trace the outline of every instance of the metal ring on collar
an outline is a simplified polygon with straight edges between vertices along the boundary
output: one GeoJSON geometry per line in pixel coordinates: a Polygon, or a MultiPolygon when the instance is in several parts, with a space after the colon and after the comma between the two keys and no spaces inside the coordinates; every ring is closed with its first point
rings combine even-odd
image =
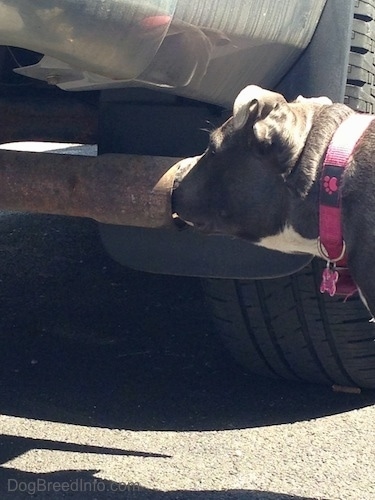
{"type": "Polygon", "coordinates": [[[343,241],[341,254],[336,258],[331,258],[325,248],[321,242],[321,240],[319,236],[317,242],[318,251],[321,257],[325,260],[331,263],[335,263],[338,262],[343,259],[344,256],[346,252],[346,246],[345,241],[343,241]]]}

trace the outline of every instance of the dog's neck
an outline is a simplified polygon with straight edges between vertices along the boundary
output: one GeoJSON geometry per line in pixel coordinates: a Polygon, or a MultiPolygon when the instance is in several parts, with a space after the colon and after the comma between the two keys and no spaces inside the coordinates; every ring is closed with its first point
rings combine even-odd
{"type": "Polygon", "coordinates": [[[319,177],[326,152],[335,132],[341,123],[349,116],[355,112],[343,104],[332,104],[334,105],[322,107],[315,115],[310,129],[307,135],[306,141],[301,145],[299,158],[287,179],[287,185],[291,189],[303,199],[309,195],[314,184],[319,177]]]}
{"type": "Polygon", "coordinates": [[[286,179],[286,189],[290,192],[287,197],[288,205],[282,230],[277,234],[263,238],[257,244],[267,248],[281,251],[285,253],[305,253],[319,256],[317,241],[319,234],[319,181],[326,152],[334,134],[341,123],[354,112],[346,106],[341,104],[335,104],[321,108],[315,115],[306,140],[301,144],[299,158],[286,179]]]}
{"type": "Polygon", "coordinates": [[[289,188],[292,194],[288,217],[288,223],[299,234],[304,238],[311,239],[317,239],[319,234],[319,182],[323,163],[327,149],[335,132],[341,123],[349,116],[354,113],[351,109],[344,105],[340,104],[333,104],[335,105],[323,107],[316,116],[307,138],[306,143],[301,152],[300,158],[286,181],[289,188]]]}

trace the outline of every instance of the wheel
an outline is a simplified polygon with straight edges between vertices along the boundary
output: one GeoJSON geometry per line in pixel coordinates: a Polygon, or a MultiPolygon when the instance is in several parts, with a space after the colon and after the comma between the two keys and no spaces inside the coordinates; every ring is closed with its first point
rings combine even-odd
{"type": "MultiPolygon", "coordinates": [[[[291,276],[275,279],[254,281],[206,279],[204,285],[208,302],[212,310],[214,321],[223,340],[237,361],[246,369],[262,375],[327,384],[375,388],[375,324],[369,323],[370,315],[358,297],[349,298],[345,303],[339,298],[332,298],[319,292],[322,263],[314,260],[309,267],[291,276]]],[[[345,103],[357,111],[375,113],[374,82],[375,0],[360,0],[356,3],[353,24],[353,33],[347,80],[345,103]]]]}
{"type": "Polygon", "coordinates": [[[262,375],[327,384],[375,388],[375,325],[369,322],[370,315],[358,297],[351,297],[345,302],[341,299],[320,294],[319,288],[322,265],[319,261],[313,261],[312,265],[297,273],[283,278],[264,280],[225,280],[213,279],[205,280],[205,293],[212,311],[215,324],[223,340],[237,361],[249,370],[262,375]]]}

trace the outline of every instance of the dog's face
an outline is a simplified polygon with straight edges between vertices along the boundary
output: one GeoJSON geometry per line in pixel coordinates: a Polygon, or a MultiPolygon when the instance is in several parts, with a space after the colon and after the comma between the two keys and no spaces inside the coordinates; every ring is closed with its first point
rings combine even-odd
{"type": "Polygon", "coordinates": [[[219,128],[210,134],[209,144],[205,152],[199,157],[184,160],[184,169],[181,180],[177,182],[173,195],[174,210],[179,217],[204,232],[231,235],[244,238],[255,242],[266,236],[278,233],[284,225],[289,201],[289,189],[286,181],[299,157],[312,124],[314,113],[323,105],[327,105],[329,101],[297,99],[294,103],[287,103],[281,95],[255,86],[249,86],[240,93],[235,102],[232,117],[219,128]]]}

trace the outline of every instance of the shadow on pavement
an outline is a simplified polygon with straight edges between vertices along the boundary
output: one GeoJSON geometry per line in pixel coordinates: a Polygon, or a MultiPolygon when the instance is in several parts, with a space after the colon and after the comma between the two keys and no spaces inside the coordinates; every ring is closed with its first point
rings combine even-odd
{"type": "MultiPolygon", "coordinates": [[[[375,394],[371,392],[355,395],[333,393],[330,388],[261,378],[245,374],[231,360],[216,337],[204,306],[199,280],[176,277],[147,275],[125,269],[110,259],[102,248],[94,222],[46,216],[7,215],[0,218],[0,255],[2,266],[0,289],[1,308],[0,325],[0,412],[4,414],[94,426],[140,430],[186,430],[227,429],[261,426],[307,419],[345,411],[375,403],[375,394]]],[[[199,498],[199,493],[191,493],[191,498],[199,498]]],[[[219,493],[213,493],[212,498],[220,498],[219,493]]]]}
{"type": "Polygon", "coordinates": [[[79,471],[69,470],[43,474],[36,474],[0,467],[0,489],[3,498],[26,498],[35,497],[42,499],[76,498],[81,499],[102,499],[112,498],[142,500],[226,500],[232,499],[237,500],[315,500],[310,498],[262,491],[248,490],[200,491],[189,491],[183,490],[166,492],[145,488],[136,483],[125,484],[101,479],[94,475],[100,471],[94,470],[79,471]]]}
{"type": "Polygon", "coordinates": [[[5,463],[25,453],[30,450],[36,449],[41,450],[49,450],[70,452],[107,455],[116,456],[128,456],[144,458],[170,458],[172,456],[158,453],[145,452],[91,445],[85,445],[74,443],[44,439],[27,438],[23,437],[6,435],[0,435],[0,464],[5,463]]]}

